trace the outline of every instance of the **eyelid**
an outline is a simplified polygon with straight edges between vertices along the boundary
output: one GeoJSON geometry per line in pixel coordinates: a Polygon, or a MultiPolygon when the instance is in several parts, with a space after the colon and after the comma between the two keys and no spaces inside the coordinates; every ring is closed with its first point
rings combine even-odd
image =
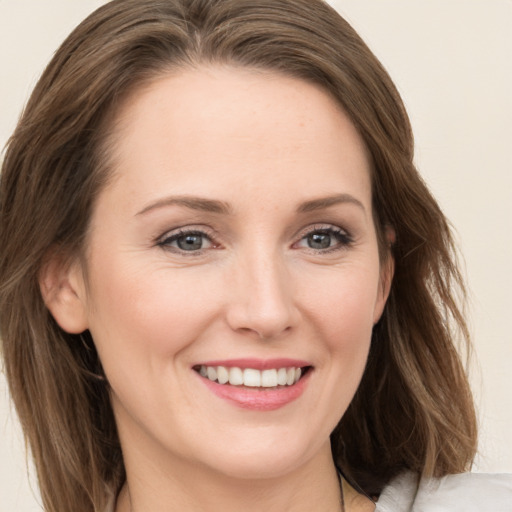
{"type": "Polygon", "coordinates": [[[335,224],[327,223],[316,223],[306,227],[302,229],[297,233],[296,238],[301,239],[311,233],[318,231],[331,231],[340,233],[344,234],[348,237],[352,237],[348,229],[342,227],[335,224]]]}
{"type": "Polygon", "coordinates": [[[348,230],[337,225],[328,223],[322,224],[317,223],[300,230],[297,236],[297,241],[292,245],[295,246],[308,236],[316,232],[323,232],[332,233],[333,235],[337,235],[345,239],[339,243],[329,248],[323,249],[304,248],[317,254],[325,254],[327,253],[345,249],[353,244],[354,240],[353,236],[348,230]]]}
{"type": "Polygon", "coordinates": [[[155,244],[165,250],[188,256],[200,255],[205,251],[214,248],[219,248],[220,244],[216,242],[216,233],[212,229],[202,225],[187,225],[168,230],[156,238],[155,244]],[[200,249],[196,251],[185,251],[178,248],[168,245],[172,238],[172,242],[182,236],[191,235],[201,235],[210,241],[211,246],[206,248],[200,249]]]}

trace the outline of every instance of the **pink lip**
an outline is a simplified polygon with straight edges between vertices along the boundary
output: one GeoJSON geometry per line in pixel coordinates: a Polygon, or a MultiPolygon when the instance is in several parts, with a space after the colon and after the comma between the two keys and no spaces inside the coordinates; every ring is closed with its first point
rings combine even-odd
{"type": "MultiPolygon", "coordinates": [[[[292,402],[300,397],[306,389],[312,371],[310,369],[298,382],[293,385],[274,388],[252,388],[241,386],[234,386],[227,384],[220,384],[202,376],[196,372],[197,377],[202,381],[207,388],[217,396],[233,404],[238,407],[255,411],[270,411],[278,409],[292,402]]],[[[286,359],[267,361],[245,360],[215,361],[206,363],[207,366],[218,366],[263,369],[269,369],[287,367],[299,367],[310,366],[301,361],[286,359]]]]}
{"type": "Polygon", "coordinates": [[[242,359],[219,360],[202,362],[193,366],[222,366],[227,368],[238,367],[242,369],[249,368],[258,369],[256,370],[274,369],[296,367],[294,368],[311,366],[311,363],[307,361],[287,358],[265,359],[267,360],[252,358],[244,358],[242,359]]]}

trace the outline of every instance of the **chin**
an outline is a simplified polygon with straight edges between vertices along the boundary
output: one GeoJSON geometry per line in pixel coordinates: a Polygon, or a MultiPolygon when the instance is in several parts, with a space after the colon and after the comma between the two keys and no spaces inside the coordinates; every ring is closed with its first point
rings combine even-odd
{"type": "Polygon", "coordinates": [[[280,478],[302,467],[307,466],[308,461],[325,452],[330,458],[330,442],[329,438],[321,440],[320,438],[306,439],[289,428],[283,433],[268,432],[276,428],[262,428],[258,436],[248,436],[241,440],[238,436],[231,436],[232,442],[223,449],[219,442],[214,450],[208,450],[208,457],[201,457],[208,467],[217,472],[231,478],[254,480],[280,478]]]}

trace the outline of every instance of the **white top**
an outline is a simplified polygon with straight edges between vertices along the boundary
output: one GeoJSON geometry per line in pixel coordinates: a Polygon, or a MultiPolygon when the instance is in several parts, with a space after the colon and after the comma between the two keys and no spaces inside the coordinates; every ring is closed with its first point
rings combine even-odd
{"type": "Polygon", "coordinates": [[[451,475],[438,479],[422,480],[418,487],[417,478],[413,473],[404,473],[393,480],[384,489],[380,496],[376,506],[375,512],[512,512],[512,474],[491,474],[467,473],[451,475]]]}
{"type": "MultiPolygon", "coordinates": [[[[492,474],[466,473],[448,476],[438,479],[421,480],[419,487],[415,473],[408,472],[401,475],[391,481],[383,490],[376,505],[375,512],[512,512],[512,474],[492,474]]],[[[114,512],[114,502],[107,508],[106,512],[114,512]]]]}

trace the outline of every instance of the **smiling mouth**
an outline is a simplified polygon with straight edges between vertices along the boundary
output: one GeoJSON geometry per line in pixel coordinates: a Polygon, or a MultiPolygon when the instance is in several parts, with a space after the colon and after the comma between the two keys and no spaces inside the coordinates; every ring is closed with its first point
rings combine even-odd
{"type": "Polygon", "coordinates": [[[203,377],[211,381],[222,385],[253,388],[276,388],[293,386],[309,372],[312,368],[311,366],[297,367],[284,367],[280,368],[259,370],[254,368],[247,368],[216,366],[197,365],[193,369],[203,377]]]}

